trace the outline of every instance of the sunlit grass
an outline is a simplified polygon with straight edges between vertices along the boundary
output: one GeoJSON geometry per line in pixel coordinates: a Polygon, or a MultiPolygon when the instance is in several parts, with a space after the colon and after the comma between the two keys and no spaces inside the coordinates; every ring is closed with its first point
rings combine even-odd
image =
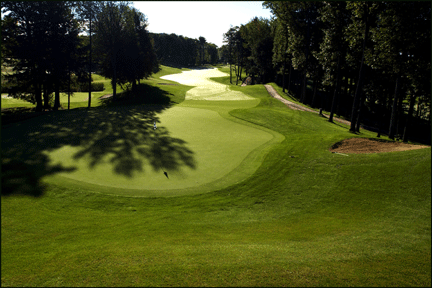
{"type": "MultiPolygon", "coordinates": [[[[1,207],[2,211],[1,256],[2,286],[431,286],[431,148],[399,152],[342,156],[327,151],[333,143],[353,136],[344,125],[332,124],[316,114],[288,109],[279,101],[270,97],[262,85],[239,87],[232,85],[231,90],[240,91],[260,101],[256,107],[243,107],[232,110],[226,100],[216,109],[217,101],[193,101],[203,109],[212,109],[284,135],[285,140],[270,149],[253,175],[245,180],[225,188],[202,194],[168,198],[160,197],[148,198],[111,196],[61,183],[48,185],[39,197],[2,194],[1,207]]],[[[163,80],[154,78],[142,82],[165,89],[176,103],[182,103],[188,88],[181,85],[157,85],[163,80]]],[[[363,130],[356,137],[375,138],[375,133],[363,130]]],[[[7,128],[19,133],[26,121],[7,128]]],[[[15,140],[2,138],[2,145],[10,145],[15,140]]],[[[55,119],[47,118],[44,125],[53,125],[55,119]]],[[[11,168],[19,163],[8,163],[11,168]]],[[[57,133],[69,133],[60,129],[57,133]]],[[[32,135],[20,135],[21,139],[32,135]]]]}

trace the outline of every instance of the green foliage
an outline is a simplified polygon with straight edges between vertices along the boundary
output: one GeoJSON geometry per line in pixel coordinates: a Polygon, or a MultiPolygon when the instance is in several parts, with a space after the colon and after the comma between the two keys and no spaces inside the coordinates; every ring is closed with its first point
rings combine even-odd
{"type": "Polygon", "coordinates": [[[202,40],[194,39],[182,36],[182,35],[159,33],[150,33],[154,41],[154,45],[157,56],[159,62],[165,65],[179,67],[192,67],[197,65],[212,64],[212,65],[216,64],[218,60],[217,47],[215,44],[206,42],[205,38],[201,36],[202,40]]]}
{"type": "Polygon", "coordinates": [[[244,58],[244,67],[247,74],[254,77],[257,76],[258,83],[265,83],[274,77],[274,71],[272,66],[273,36],[270,20],[266,19],[254,17],[249,23],[241,26],[239,31],[242,42],[242,46],[245,50],[242,54],[244,58]]]}
{"type": "MultiPolygon", "coordinates": [[[[73,92],[87,92],[89,91],[88,87],[88,83],[82,83],[80,86],[76,87],[75,87],[70,91],[73,92]]],[[[104,84],[105,83],[91,83],[91,91],[102,91],[105,89],[104,84]]]]}
{"type": "Polygon", "coordinates": [[[101,67],[101,75],[108,78],[112,79],[114,88],[118,84],[134,87],[139,79],[146,78],[150,76],[153,72],[158,70],[158,64],[156,56],[150,36],[146,28],[148,24],[143,14],[134,8],[131,8],[123,3],[116,4],[112,2],[106,2],[102,7],[101,11],[98,15],[95,24],[95,45],[98,55],[101,67]]]}
{"type": "Polygon", "coordinates": [[[13,67],[14,71],[9,77],[13,82],[13,88],[10,94],[19,97],[24,94],[31,94],[37,104],[37,110],[42,110],[42,86],[44,91],[45,106],[49,101],[49,96],[52,92],[56,92],[55,105],[58,109],[58,98],[60,86],[68,80],[68,76],[71,71],[78,73],[81,69],[79,59],[82,52],[79,47],[80,41],[78,37],[79,29],[78,24],[72,13],[71,2],[26,2],[4,1],[2,5],[2,12],[10,12],[5,18],[2,27],[2,34],[5,44],[2,50],[4,59],[9,66],[13,67]]]}

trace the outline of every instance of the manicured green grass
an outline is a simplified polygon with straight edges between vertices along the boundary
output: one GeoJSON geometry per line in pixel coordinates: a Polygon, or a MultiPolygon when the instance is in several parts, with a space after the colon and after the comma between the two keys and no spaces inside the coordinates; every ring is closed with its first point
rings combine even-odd
{"type": "Polygon", "coordinates": [[[16,99],[9,97],[7,97],[7,94],[2,94],[1,101],[1,107],[2,109],[6,108],[23,107],[34,107],[35,105],[31,103],[20,99],[16,99]]]}
{"type": "MultiPolygon", "coordinates": [[[[375,133],[364,131],[359,134],[349,133],[346,125],[332,124],[315,114],[287,109],[282,103],[270,97],[262,85],[231,87],[261,101],[257,106],[247,105],[233,109],[227,102],[187,100],[171,109],[193,105],[195,109],[215,110],[222,117],[261,126],[285,137],[283,141],[270,147],[252,176],[228,187],[207,193],[174,197],[133,197],[111,196],[70,184],[48,184],[38,181],[46,175],[55,174],[68,167],[51,165],[46,155],[32,152],[49,148],[35,141],[33,146],[18,145],[15,149],[27,149],[27,163],[12,161],[2,164],[2,176],[7,175],[7,185],[21,185],[23,195],[8,195],[2,190],[1,276],[3,286],[431,286],[431,148],[401,152],[342,155],[332,154],[328,150],[332,144],[346,138],[357,137],[374,138],[375,133]]],[[[167,97],[181,99],[185,94],[182,85],[170,86],[167,97]]],[[[84,134],[91,125],[101,125],[99,117],[92,117],[79,127],[84,134]]],[[[24,138],[18,135],[32,119],[7,127],[16,131],[18,139],[24,138]]],[[[72,132],[59,127],[50,131],[54,136],[65,137],[72,132]]],[[[10,154],[13,140],[2,137],[2,152],[5,146],[10,154]]],[[[48,127],[61,119],[46,117],[44,125],[48,127]]],[[[83,113],[71,120],[79,125],[88,114],[83,113]]],[[[37,135],[37,130],[29,133],[28,138],[37,135]]],[[[123,124],[130,129],[133,122],[123,124]]]]}

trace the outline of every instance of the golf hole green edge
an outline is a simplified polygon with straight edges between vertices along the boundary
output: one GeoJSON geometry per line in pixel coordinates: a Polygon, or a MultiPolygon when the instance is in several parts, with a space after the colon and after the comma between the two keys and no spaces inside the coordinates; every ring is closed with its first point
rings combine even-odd
{"type": "Polygon", "coordinates": [[[44,179],[45,183],[56,186],[62,186],[75,187],[76,190],[117,196],[132,197],[172,197],[202,194],[212,192],[243,182],[253,175],[256,170],[260,167],[265,157],[272,148],[284,140],[285,136],[277,132],[258,125],[256,125],[229,115],[227,112],[220,112],[221,117],[228,119],[228,120],[266,132],[273,136],[273,138],[249,152],[239,165],[225,175],[218,179],[204,184],[186,188],[177,189],[155,190],[139,189],[133,188],[129,189],[90,183],[58,175],[44,179]]]}

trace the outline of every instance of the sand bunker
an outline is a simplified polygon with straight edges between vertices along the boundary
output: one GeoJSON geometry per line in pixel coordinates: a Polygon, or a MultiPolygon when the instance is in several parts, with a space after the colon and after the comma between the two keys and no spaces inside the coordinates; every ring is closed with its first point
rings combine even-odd
{"type": "Polygon", "coordinates": [[[331,152],[346,153],[358,154],[361,153],[375,153],[390,152],[410,150],[426,148],[430,148],[430,146],[422,145],[416,145],[399,142],[393,142],[381,140],[374,139],[360,138],[352,138],[350,139],[346,139],[333,145],[330,149],[331,152]]]}
{"type": "Polygon", "coordinates": [[[188,100],[205,100],[216,101],[239,100],[251,100],[252,98],[239,91],[231,91],[227,85],[221,84],[208,79],[214,77],[223,77],[229,75],[220,71],[216,68],[213,69],[209,69],[185,71],[179,74],[175,74],[163,76],[160,78],[162,79],[174,81],[184,85],[197,86],[187,92],[185,99],[188,100]]]}

